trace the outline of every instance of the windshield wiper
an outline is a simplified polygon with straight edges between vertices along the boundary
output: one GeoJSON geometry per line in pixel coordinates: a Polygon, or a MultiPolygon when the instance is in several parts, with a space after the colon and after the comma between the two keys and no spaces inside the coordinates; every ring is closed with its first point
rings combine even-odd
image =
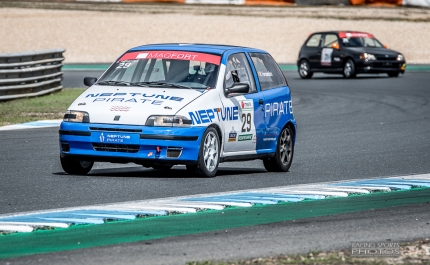
{"type": "Polygon", "coordinates": [[[99,85],[115,85],[130,86],[130,83],[129,82],[119,81],[103,81],[96,83],[99,85]]]}
{"type": "Polygon", "coordinates": [[[132,83],[129,85],[134,86],[147,86],[152,87],[170,87],[188,89],[192,89],[191,87],[177,84],[173,83],[161,82],[155,81],[149,82],[150,81],[146,82],[138,82],[132,83]]]}

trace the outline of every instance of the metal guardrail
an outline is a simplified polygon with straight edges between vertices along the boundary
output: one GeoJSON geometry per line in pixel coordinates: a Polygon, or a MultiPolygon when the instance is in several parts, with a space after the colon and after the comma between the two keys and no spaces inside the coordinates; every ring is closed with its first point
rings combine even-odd
{"type": "Polygon", "coordinates": [[[61,72],[62,62],[64,60],[63,53],[65,49],[58,49],[46,50],[18,53],[12,53],[0,54],[0,101],[26,97],[30,97],[42,95],[63,89],[61,84],[63,72],[61,72]]]}

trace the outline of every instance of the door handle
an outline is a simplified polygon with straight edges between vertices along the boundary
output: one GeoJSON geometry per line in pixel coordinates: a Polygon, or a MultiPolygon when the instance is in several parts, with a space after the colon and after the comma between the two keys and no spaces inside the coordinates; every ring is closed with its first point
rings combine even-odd
{"type": "Polygon", "coordinates": [[[258,103],[260,104],[258,105],[263,105],[264,104],[264,100],[263,99],[259,99],[258,103]]]}

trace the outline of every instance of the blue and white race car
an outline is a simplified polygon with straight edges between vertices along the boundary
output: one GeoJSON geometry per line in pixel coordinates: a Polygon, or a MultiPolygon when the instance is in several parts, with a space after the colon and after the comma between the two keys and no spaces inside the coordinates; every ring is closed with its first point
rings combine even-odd
{"type": "Polygon", "coordinates": [[[70,174],[88,174],[95,161],[119,163],[134,163],[157,169],[169,169],[174,165],[185,165],[192,174],[205,177],[215,177],[220,162],[244,160],[262,159],[267,171],[288,171],[292,163],[296,133],[296,122],[294,118],[290,89],[282,72],[270,54],[258,49],[220,45],[190,44],[154,44],[132,48],[119,57],[99,79],[88,77],[83,80],[89,88],[77,98],[67,110],[60,128],[60,159],[64,171],[70,174]]]}

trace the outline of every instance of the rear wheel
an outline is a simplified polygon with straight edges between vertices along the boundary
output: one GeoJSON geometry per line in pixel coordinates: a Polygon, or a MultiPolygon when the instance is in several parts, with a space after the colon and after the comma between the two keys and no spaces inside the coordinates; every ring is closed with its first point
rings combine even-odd
{"type": "Polygon", "coordinates": [[[400,73],[401,72],[393,72],[391,73],[387,73],[389,77],[398,77],[400,73]]]}
{"type": "Polygon", "coordinates": [[[308,79],[312,77],[313,73],[311,71],[309,63],[305,60],[301,60],[299,64],[299,74],[302,79],[308,79]]]}
{"type": "Polygon", "coordinates": [[[199,152],[199,157],[197,163],[194,165],[187,165],[187,170],[198,176],[210,178],[211,177],[215,177],[218,168],[219,162],[219,158],[220,146],[219,137],[217,132],[214,128],[210,127],[206,131],[203,136],[199,152]]]}
{"type": "Polygon", "coordinates": [[[356,77],[356,71],[354,62],[350,59],[348,59],[345,63],[343,69],[343,76],[346,78],[352,78],[356,77]]]}
{"type": "Polygon", "coordinates": [[[278,142],[277,144],[275,156],[271,158],[263,160],[263,163],[266,170],[270,172],[287,172],[289,169],[292,163],[294,151],[293,137],[293,133],[291,128],[287,126],[282,131],[278,138],[278,142]]]}
{"type": "Polygon", "coordinates": [[[60,161],[63,169],[66,173],[70,174],[81,175],[85,175],[92,169],[94,162],[92,161],[77,160],[77,159],[66,157],[61,157],[60,155],[60,161]]]}

